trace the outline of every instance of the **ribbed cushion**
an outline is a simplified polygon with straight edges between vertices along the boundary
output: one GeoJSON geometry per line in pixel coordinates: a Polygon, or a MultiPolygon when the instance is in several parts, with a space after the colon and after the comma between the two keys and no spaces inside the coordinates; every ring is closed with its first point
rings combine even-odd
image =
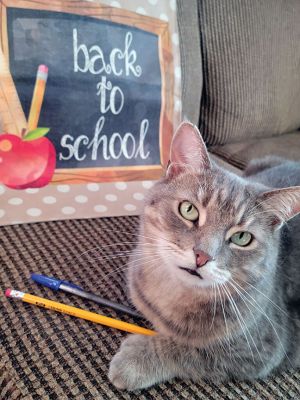
{"type": "Polygon", "coordinates": [[[212,0],[199,0],[199,21],[203,62],[203,90],[199,124],[206,143],[213,145],[228,143],[259,137],[266,137],[296,130],[300,125],[300,0],[232,0],[228,1],[212,0]]]}
{"type": "Polygon", "coordinates": [[[124,274],[126,268],[127,252],[133,247],[138,224],[138,217],[111,218],[51,222],[2,227],[0,231],[0,286],[2,292],[0,296],[0,399],[7,400],[95,400],[120,399],[162,400],[173,399],[249,400],[300,399],[300,371],[291,371],[276,375],[268,379],[252,382],[230,382],[225,385],[209,384],[203,381],[196,384],[178,379],[158,385],[153,388],[134,393],[120,392],[111,385],[107,377],[109,363],[126,334],[116,330],[41,308],[12,299],[6,299],[3,294],[5,288],[10,287],[55,300],[136,323],[140,322],[124,315],[117,315],[114,311],[105,309],[95,304],[71,295],[41,287],[30,280],[30,272],[40,273],[71,281],[87,289],[110,299],[128,304],[124,274]],[[115,257],[123,250],[124,256],[115,257]],[[112,252],[115,256],[107,257],[112,252]]]}
{"type": "Polygon", "coordinates": [[[210,148],[210,152],[217,155],[222,159],[238,168],[242,169],[253,159],[271,155],[278,156],[291,160],[300,161],[300,131],[290,133],[275,137],[249,140],[237,143],[228,144],[221,146],[214,146],[210,148]]]}

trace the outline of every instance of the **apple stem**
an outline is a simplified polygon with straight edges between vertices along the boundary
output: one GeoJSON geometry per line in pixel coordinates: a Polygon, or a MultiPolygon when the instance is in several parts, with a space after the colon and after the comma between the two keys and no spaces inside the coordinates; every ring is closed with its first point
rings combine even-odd
{"type": "Polygon", "coordinates": [[[26,133],[26,129],[24,127],[21,131],[21,138],[23,138],[24,137],[26,133]]]}

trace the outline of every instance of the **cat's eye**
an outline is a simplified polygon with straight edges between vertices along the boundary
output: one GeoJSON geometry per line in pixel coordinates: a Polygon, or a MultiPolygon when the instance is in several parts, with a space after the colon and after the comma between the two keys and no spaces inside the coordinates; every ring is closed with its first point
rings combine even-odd
{"type": "Polygon", "coordinates": [[[179,206],[179,212],[184,219],[191,221],[193,221],[193,222],[197,220],[199,216],[199,213],[197,209],[193,204],[188,201],[183,201],[179,206]]]}
{"type": "Polygon", "coordinates": [[[253,238],[252,234],[246,231],[240,231],[233,234],[230,239],[231,242],[241,247],[243,247],[247,246],[251,243],[253,238]]]}

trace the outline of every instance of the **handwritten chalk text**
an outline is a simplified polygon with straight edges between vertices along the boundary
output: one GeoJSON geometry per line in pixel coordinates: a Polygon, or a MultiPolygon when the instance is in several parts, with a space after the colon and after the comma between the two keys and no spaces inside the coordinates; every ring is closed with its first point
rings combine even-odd
{"type": "Polygon", "coordinates": [[[124,49],[114,48],[112,49],[109,55],[109,60],[105,58],[102,48],[98,45],[93,45],[89,48],[84,43],[78,44],[78,32],[75,27],[73,30],[73,43],[74,65],[74,72],[78,72],[85,73],[89,72],[96,75],[104,73],[108,74],[112,74],[116,76],[128,76],[133,75],[136,77],[140,77],[142,73],[141,65],[136,65],[137,58],[137,54],[135,50],[131,48],[133,37],[132,32],[127,32],[125,36],[124,45],[124,49]]]}
{"type": "Polygon", "coordinates": [[[73,157],[78,161],[83,161],[87,156],[86,152],[89,150],[91,160],[96,160],[100,158],[107,160],[113,159],[117,160],[123,156],[127,159],[134,159],[138,158],[147,159],[150,155],[149,151],[145,152],[145,140],[148,132],[149,122],[146,118],[141,122],[138,140],[132,133],[128,132],[123,135],[115,131],[112,135],[108,135],[102,132],[105,122],[105,117],[101,116],[98,120],[95,129],[92,140],[88,135],[81,135],[75,138],[71,135],[67,134],[62,136],[60,144],[65,151],[59,153],[59,160],[69,160],[73,157]]]}

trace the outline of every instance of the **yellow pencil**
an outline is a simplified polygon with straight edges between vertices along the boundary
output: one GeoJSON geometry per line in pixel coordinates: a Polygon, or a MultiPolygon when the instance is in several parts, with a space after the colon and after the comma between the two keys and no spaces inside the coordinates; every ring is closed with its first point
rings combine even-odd
{"type": "Polygon", "coordinates": [[[41,109],[42,104],[44,96],[48,74],[48,67],[44,65],[40,65],[38,68],[35,85],[31,104],[28,121],[28,130],[30,131],[37,128],[41,109]]]}
{"type": "Polygon", "coordinates": [[[6,297],[14,298],[18,298],[25,302],[39,306],[48,309],[63,313],[97,323],[128,332],[133,333],[147,335],[154,335],[157,333],[155,331],[148,329],[129,323],[118,320],[95,313],[60,303],[15,290],[11,289],[7,289],[5,293],[6,297]]]}

